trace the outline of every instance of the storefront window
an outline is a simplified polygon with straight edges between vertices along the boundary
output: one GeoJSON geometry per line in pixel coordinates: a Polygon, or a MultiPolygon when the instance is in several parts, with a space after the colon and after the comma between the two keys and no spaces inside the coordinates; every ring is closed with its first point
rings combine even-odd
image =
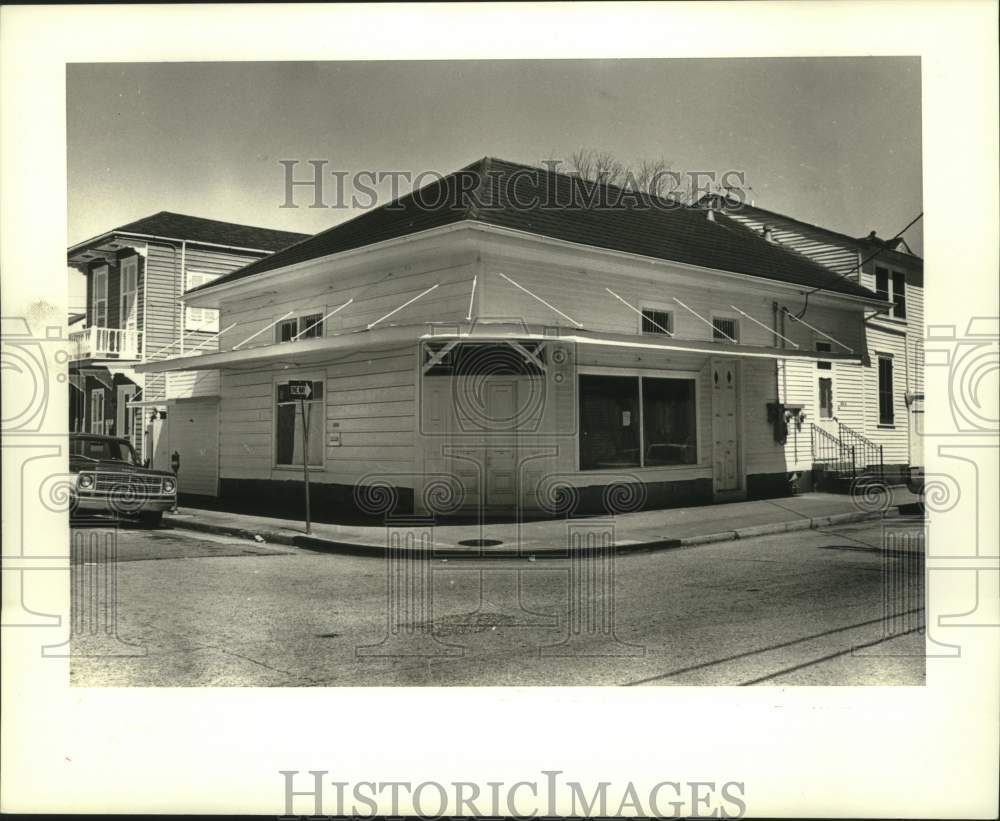
{"type": "Polygon", "coordinates": [[[580,470],[632,467],[640,466],[639,435],[639,380],[633,377],[581,375],[580,380],[580,470]]]}
{"type": "Polygon", "coordinates": [[[580,470],[591,470],[697,464],[696,381],[692,378],[666,378],[625,376],[581,375],[579,379],[580,425],[580,470]]]}
{"type": "MultiPolygon", "coordinates": [[[[280,466],[303,466],[303,428],[302,403],[299,399],[291,397],[288,383],[277,385],[276,422],[276,464],[280,466]]],[[[311,398],[304,403],[309,423],[309,466],[323,466],[323,445],[325,433],[325,423],[323,381],[311,381],[311,398]]]]}
{"type": "Polygon", "coordinates": [[[697,460],[696,426],[694,380],[680,379],[642,378],[644,465],[649,466],[695,464],[697,460]]]}

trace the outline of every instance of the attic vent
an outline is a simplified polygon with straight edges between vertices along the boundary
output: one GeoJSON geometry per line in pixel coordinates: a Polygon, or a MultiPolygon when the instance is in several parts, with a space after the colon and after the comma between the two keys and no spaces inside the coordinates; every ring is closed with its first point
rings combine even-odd
{"type": "Polygon", "coordinates": [[[672,312],[659,310],[644,309],[642,312],[642,334],[673,334],[673,316],[672,312]]]}
{"type": "Polygon", "coordinates": [[[733,318],[723,317],[713,317],[712,321],[713,327],[713,340],[725,342],[739,341],[738,326],[737,320],[733,318]]]}

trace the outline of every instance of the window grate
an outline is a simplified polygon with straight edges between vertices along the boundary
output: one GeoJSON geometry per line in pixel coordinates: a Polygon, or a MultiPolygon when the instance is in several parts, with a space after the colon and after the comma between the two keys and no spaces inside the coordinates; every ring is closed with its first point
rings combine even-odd
{"type": "Polygon", "coordinates": [[[672,334],[674,330],[673,327],[673,313],[669,311],[656,310],[652,309],[642,309],[642,334],[672,334]]]}
{"type": "Polygon", "coordinates": [[[713,317],[713,339],[717,341],[723,341],[728,342],[734,340],[739,342],[738,325],[737,320],[733,318],[723,317],[713,317]]]}

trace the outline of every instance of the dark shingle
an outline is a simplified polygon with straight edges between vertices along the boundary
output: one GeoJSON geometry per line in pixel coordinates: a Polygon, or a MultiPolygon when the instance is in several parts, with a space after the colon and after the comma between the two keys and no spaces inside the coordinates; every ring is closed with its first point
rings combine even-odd
{"type": "Polygon", "coordinates": [[[490,158],[486,158],[397,200],[368,212],[216,280],[211,285],[238,280],[293,264],[381,242],[467,219],[570,242],[747,275],[872,298],[874,294],[849,280],[838,280],[830,271],[814,262],[783,249],[750,232],[708,220],[704,210],[603,185],[590,184],[572,176],[490,158]]]}
{"type": "Polygon", "coordinates": [[[163,211],[153,215],[116,228],[111,232],[140,234],[211,243],[239,248],[269,251],[278,251],[305,239],[310,235],[250,226],[163,211]]]}

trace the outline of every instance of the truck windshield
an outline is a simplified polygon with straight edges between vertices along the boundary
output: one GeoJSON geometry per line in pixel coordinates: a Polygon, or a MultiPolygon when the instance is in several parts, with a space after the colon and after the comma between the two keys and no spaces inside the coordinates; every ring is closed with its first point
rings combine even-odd
{"type": "Polygon", "coordinates": [[[133,450],[130,444],[124,441],[81,437],[71,437],[71,454],[98,460],[106,460],[119,461],[134,464],[138,464],[133,450]]]}

